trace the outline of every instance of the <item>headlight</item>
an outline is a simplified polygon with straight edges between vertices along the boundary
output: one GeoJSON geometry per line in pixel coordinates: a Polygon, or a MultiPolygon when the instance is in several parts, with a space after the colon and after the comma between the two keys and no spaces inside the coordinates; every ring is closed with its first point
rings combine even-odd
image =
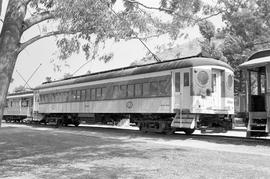
{"type": "Polygon", "coordinates": [[[197,80],[199,83],[199,85],[204,86],[208,83],[209,79],[209,76],[207,72],[205,71],[199,71],[197,75],[197,80]]]}

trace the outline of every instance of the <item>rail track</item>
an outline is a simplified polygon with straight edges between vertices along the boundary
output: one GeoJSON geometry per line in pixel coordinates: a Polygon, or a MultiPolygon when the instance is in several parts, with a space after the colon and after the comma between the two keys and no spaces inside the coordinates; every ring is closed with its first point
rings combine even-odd
{"type": "MultiPolygon", "coordinates": [[[[119,135],[119,137],[123,136],[138,137],[151,138],[169,140],[199,140],[218,143],[234,144],[239,145],[263,145],[270,146],[270,136],[264,137],[257,137],[247,138],[243,136],[228,136],[228,133],[205,133],[201,134],[197,131],[191,135],[187,135],[183,133],[179,132],[169,135],[154,133],[149,132],[145,133],[140,132],[138,128],[134,127],[119,127],[115,126],[97,125],[84,125],[77,127],[70,126],[64,127],[56,128],[52,125],[38,125],[18,123],[2,123],[6,126],[13,127],[22,127],[26,126],[44,130],[44,128],[49,128],[55,130],[64,130],[65,132],[69,132],[83,135],[87,132],[108,133],[112,133],[115,135],[119,135]]],[[[241,131],[241,133],[245,134],[245,131],[241,131]]]]}

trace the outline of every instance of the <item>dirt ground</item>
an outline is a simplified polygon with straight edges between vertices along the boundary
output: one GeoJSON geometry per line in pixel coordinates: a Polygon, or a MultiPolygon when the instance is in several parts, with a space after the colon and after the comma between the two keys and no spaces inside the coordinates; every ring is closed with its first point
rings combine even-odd
{"type": "Polygon", "coordinates": [[[138,131],[81,127],[82,128],[68,127],[57,129],[50,127],[39,127],[20,125],[4,125],[0,130],[0,178],[56,178],[60,179],[65,178],[97,178],[104,179],[109,178],[116,179],[121,178],[125,179],[132,178],[169,178],[247,178],[270,178],[270,141],[253,141],[249,142],[236,139],[231,140],[220,138],[203,137],[202,139],[196,137],[180,135],[167,136],[155,134],[142,134],[138,131]]]}

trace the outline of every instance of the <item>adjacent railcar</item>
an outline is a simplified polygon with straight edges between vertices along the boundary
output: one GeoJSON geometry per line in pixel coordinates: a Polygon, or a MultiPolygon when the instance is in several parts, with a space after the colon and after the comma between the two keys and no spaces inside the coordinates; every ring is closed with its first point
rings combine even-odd
{"type": "Polygon", "coordinates": [[[197,124],[204,125],[209,125],[209,120],[213,126],[221,125],[224,120],[229,119],[234,112],[233,77],[233,69],[226,63],[211,58],[195,57],[172,60],[163,62],[118,69],[74,77],[68,79],[45,83],[35,88],[34,93],[34,113],[42,115],[47,123],[50,119],[57,119],[58,125],[72,123],[78,125],[81,118],[93,118],[100,121],[116,121],[122,118],[128,118],[135,122],[140,128],[143,131],[163,132],[170,133],[176,130],[182,130],[189,134],[193,132],[197,124]]]}
{"type": "Polygon", "coordinates": [[[238,67],[241,69],[240,91],[238,98],[239,102],[239,109],[238,114],[239,116],[247,119],[247,137],[256,136],[264,136],[269,135],[270,131],[270,94],[270,50],[269,49],[265,50],[262,50],[255,53],[250,56],[246,61],[238,67]]]}
{"type": "Polygon", "coordinates": [[[6,122],[21,122],[28,117],[31,118],[32,118],[33,97],[33,91],[24,91],[26,92],[14,93],[10,94],[7,96],[5,109],[4,110],[4,115],[3,117],[6,122]]]}

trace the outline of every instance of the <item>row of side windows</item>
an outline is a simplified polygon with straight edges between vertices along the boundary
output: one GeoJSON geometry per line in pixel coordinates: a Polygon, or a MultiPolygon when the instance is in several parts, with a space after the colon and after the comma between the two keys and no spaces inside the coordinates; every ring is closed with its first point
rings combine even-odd
{"type": "Polygon", "coordinates": [[[32,107],[32,105],[33,105],[31,100],[30,99],[28,100],[20,100],[22,101],[14,100],[7,100],[6,103],[5,107],[11,107],[9,108],[13,107],[18,108],[21,106],[22,107],[32,107]]]}
{"type": "Polygon", "coordinates": [[[62,102],[85,101],[91,101],[109,99],[123,99],[127,98],[146,97],[162,96],[166,96],[170,95],[170,82],[167,80],[160,80],[158,81],[154,81],[142,83],[132,84],[112,85],[107,87],[93,88],[84,89],[67,91],[63,92],[44,94],[40,94],[40,103],[62,102]]]}
{"type": "Polygon", "coordinates": [[[104,87],[100,88],[94,88],[78,90],[74,90],[62,92],[46,94],[40,95],[40,103],[59,102],[78,101],[95,100],[99,100],[104,99],[105,94],[106,92],[106,88],[104,87]]]}

